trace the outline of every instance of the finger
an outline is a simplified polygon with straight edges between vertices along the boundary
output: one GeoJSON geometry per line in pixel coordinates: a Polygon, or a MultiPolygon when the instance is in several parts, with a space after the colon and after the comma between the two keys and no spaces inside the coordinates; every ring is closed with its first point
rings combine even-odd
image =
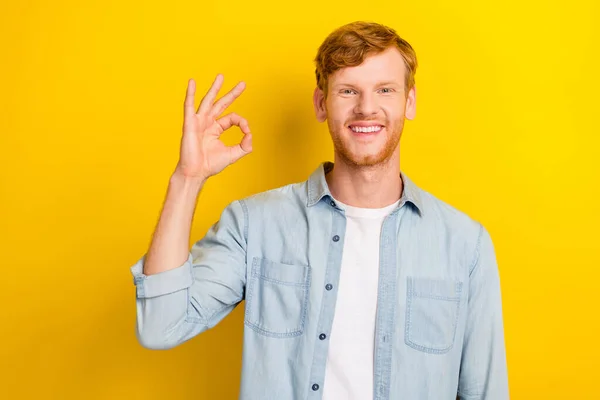
{"type": "Polygon", "coordinates": [[[222,114],[229,105],[238,97],[239,97],[245,88],[245,82],[240,82],[231,90],[214,104],[210,113],[213,118],[215,118],[222,114]]]}
{"type": "Polygon", "coordinates": [[[240,144],[229,147],[230,153],[230,158],[232,164],[237,161],[244,156],[252,152],[252,135],[253,134],[249,133],[245,135],[240,144]]]}
{"type": "Polygon", "coordinates": [[[218,74],[214,81],[211,87],[207,93],[203,98],[199,105],[197,113],[208,113],[222,85],[224,78],[222,74],[218,74]]]}
{"type": "Polygon", "coordinates": [[[240,128],[245,135],[251,133],[249,126],[248,121],[244,118],[235,113],[230,113],[220,118],[216,121],[221,127],[224,131],[235,125],[240,127],[240,128]]]}
{"type": "Polygon", "coordinates": [[[195,86],[195,82],[193,79],[189,79],[188,82],[184,104],[184,115],[192,115],[194,112],[194,106],[195,86]]]}

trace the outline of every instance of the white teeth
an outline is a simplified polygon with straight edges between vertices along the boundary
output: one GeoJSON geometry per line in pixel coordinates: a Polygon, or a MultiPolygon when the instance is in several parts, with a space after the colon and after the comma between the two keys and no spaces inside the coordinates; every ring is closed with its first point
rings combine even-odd
{"type": "Polygon", "coordinates": [[[376,132],[380,131],[382,127],[381,126],[361,127],[352,126],[351,128],[354,132],[361,133],[365,133],[376,132]]]}

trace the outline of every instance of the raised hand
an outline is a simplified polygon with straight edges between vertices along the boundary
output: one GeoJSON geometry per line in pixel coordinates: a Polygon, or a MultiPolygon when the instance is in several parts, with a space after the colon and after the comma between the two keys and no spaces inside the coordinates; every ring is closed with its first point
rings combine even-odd
{"type": "Polygon", "coordinates": [[[189,79],[184,104],[184,121],[179,160],[175,172],[189,178],[207,179],[211,176],[220,172],[229,165],[235,162],[252,151],[252,137],[247,120],[233,112],[218,118],[243,91],[246,83],[240,82],[229,92],[217,101],[215,101],[224,79],[222,74],[218,74],[211,87],[202,100],[196,112],[194,110],[194,100],[196,85],[194,79],[189,79]],[[234,125],[239,126],[244,136],[239,144],[232,146],[227,146],[219,139],[221,134],[234,125]]]}

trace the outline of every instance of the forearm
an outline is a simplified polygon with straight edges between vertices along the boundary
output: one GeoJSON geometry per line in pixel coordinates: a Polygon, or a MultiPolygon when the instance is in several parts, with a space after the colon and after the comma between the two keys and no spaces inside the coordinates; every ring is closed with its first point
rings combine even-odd
{"type": "Polygon", "coordinates": [[[192,222],[198,197],[206,180],[194,179],[187,178],[176,172],[170,178],[165,201],[145,260],[143,271],[144,275],[151,275],[173,269],[181,265],[187,260],[189,253],[189,241],[192,222]]]}
{"type": "MultiPolygon", "coordinates": [[[[152,349],[165,349],[174,347],[213,326],[221,320],[242,300],[244,292],[246,264],[246,240],[244,236],[247,218],[243,207],[239,201],[234,201],[225,208],[217,222],[213,224],[204,237],[196,242],[191,250],[185,249],[187,260],[175,262],[175,267],[147,276],[143,272],[144,262],[148,255],[143,256],[130,268],[133,275],[136,287],[137,333],[138,339],[143,346],[152,349]]],[[[169,241],[162,246],[169,246],[169,241]]]]}

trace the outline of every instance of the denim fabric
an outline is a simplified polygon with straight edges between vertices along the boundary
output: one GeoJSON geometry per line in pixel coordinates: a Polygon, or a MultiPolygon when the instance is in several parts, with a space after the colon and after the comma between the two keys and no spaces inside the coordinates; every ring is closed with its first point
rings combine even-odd
{"type": "MultiPolygon", "coordinates": [[[[243,358],[240,399],[321,399],[327,354],[335,308],[346,222],[344,210],[338,207],[327,186],[325,175],[334,165],[324,161],[311,175],[307,181],[284,186],[229,203],[204,237],[193,245],[186,262],[174,269],[148,276],[143,275],[144,254],[131,268],[136,288],[137,324],[135,333],[142,346],[152,349],[170,349],[214,326],[245,299],[243,358]]],[[[402,172],[404,188],[399,206],[384,220],[381,234],[378,297],[375,332],[374,387],[373,399],[447,400],[462,399],[508,399],[508,388],[499,275],[493,243],[487,230],[478,222],[418,187],[402,172]]]]}

